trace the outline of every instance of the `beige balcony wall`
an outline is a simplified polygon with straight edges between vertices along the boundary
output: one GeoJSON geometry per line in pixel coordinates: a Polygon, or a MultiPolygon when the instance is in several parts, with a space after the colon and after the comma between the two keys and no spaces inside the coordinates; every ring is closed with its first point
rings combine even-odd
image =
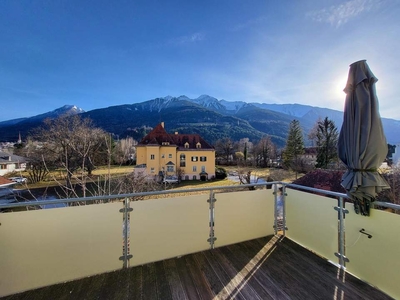
{"type": "Polygon", "coordinates": [[[286,236],[303,246],[332,261],[338,264],[338,258],[333,254],[338,251],[338,213],[334,208],[338,202],[337,200],[313,194],[290,189],[286,189],[287,194],[286,199],[286,215],[287,227],[286,236]]]}
{"type": "Polygon", "coordinates": [[[106,272],[122,268],[122,262],[118,259],[122,254],[122,215],[119,211],[122,207],[121,203],[104,204],[10,213],[0,213],[0,296],[11,294],[31,289],[106,272]]]}
{"type": "Polygon", "coordinates": [[[215,206],[215,236],[217,239],[215,242],[215,247],[219,247],[274,234],[274,199],[273,190],[259,190],[238,192],[222,193],[214,195],[216,199],[215,206]]]}
{"type": "Polygon", "coordinates": [[[207,200],[209,196],[205,194],[203,195],[169,198],[161,198],[152,200],[131,202],[131,207],[133,210],[130,214],[130,253],[134,256],[130,261],[130,266],[134,266],[196,252],[209,249],[209,244],[207,240],[209,237],[209,204],[207,200]]]}
{"type": "Polygon", "coordinates": [[[346,207],[349,211],[345,219],[346,243],[346,256],[350,260],[346,265],[347,271],[375,286],[383,291],[395,299],[400,299],[400,262],[399,258],[400,248],[399,230],[400,226],[400,215],[378,210],[371,209],[369,217],[362,216],[354,212],[354,208],[352,204],[346,204],[346,207]],[[370,239],[365,235],[358,232],[363,228],[368,233],[372,235],[370,239]]]}

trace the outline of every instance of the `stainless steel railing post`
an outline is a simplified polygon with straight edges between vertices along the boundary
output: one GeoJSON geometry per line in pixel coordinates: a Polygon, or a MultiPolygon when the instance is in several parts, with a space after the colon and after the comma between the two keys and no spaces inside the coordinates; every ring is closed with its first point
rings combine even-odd
{"type": "Polygon", "coordinates": [[[210,190],[210,196],[207,202],[209,202],[209,224],[210,230],[209,239],[207,240],[210,244],[210,249],[214,249],[214,243],[217,238],[216,239],[214,231],[215,213],[215,207],[214,203],[216,202],[214,190],[210,190]]]}
{"type": "Polygon", "coordinates": [[[128,268],[129,266],[129,261],[133,256],[129,253],[130,251],[129,239],[130,229],[130,212],[134,210],[130,207],[130,202],[128,197],[127,196],[124,200],[124,207],[119,211],[124,214],[123,215],[123,230],[122,234],[123,238],[123,254],[119,259],[123,261],[123,268],[128,268]]]}

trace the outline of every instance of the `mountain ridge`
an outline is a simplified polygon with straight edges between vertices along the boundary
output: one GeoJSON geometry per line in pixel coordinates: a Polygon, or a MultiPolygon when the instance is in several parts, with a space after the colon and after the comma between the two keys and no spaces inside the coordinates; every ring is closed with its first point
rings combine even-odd
{"type": "MultiPolygon", "coordinates": [[[[80,114],[84,117],[88,117],[92,119],[95,125],[121,138],[131,136],[140,140],[149,128],[153,127],[162,121],[166,124],[168,131],[173,132],[178,131],[182,133],[198,133],[211,143],[220,138],[229,137],[233,140],[247,137],[252,140],[256,140],[266,135],[270,135],[273,141],[280,147],[284,146],[289,125],[293,119],[299,120],[306,136],[318,119],[327,117],[334,121],[339,130],[343,119],[343,112],[326,108],[297,104],[272,104],[237,101],[232,102],[223,99],[219,100],[209,95],[202,95],[193,99],[183,95],[177,97],[167,96],[132,104],[118,105],[95,109],[87,112],[73,105],[66,105],[53,111],[28,118],[22,118],[0,122],[0,141],[9,141],[16,140],[19,132],[25,136],[29,134],[29,130],[38,125],[46,118],[55,118],[61,115],[71,115],[80,114]]],[[[397,133],[400,129],[400,121],[382,118],[386,135],[389,143],[397,143],[397,133]]]]}

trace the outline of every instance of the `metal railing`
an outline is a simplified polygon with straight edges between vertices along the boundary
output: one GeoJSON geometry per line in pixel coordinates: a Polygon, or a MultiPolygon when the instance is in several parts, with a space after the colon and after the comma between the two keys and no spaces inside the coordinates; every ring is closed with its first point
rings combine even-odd
{"type": "MultiPolygon", "coordinates": [[[[263,183],[246,184],[208,188],[203,188],[181,189],[122,194],[114,195],[96,196],[81,198],[71,198],[51,200],[41,200],[12,203],[0,204],[0,213],[2,209],[10,209],[20,207],[49,205],[63,203],[71,204],[78,203],[86,203],[96,201],[101,201],[118,200],[123,201],[124,206],[120,211],[124,216],[124,227],[123,231],[124,249],[124,254],[121,258],[124,264],[124,268],[128,266],[128,261],[131,256],[128,252],[128,238],[129,232],[128,228],[129,214],[132,211],[129,199],[141,197],[201,192],[209,192],[209,199],[208,199],[210,214],[209,213],[210,235],[208,240],[210,244],[210,248],[213,249],[215,240],[214,231],[215,205],[215,191],[224,191],[253,188],[273,187],[274,201],[274,226],[275,234],[279,231],[285,235],[287,230],[286,223],[286,204],[285,197],[287,196],[286,189],[292,188],[313,193],[323,194],[329,196],[334,197],[338,200],[338,204],[335,208],[338,212],[338,242],[338,250],[335,254],[339,259],[339,266],[344,269],[348,260],[345,255],[345,228],[344,224],[345,214],[349,212],[345,207],[345,199],[349,199],[346,194],[324,190],[283,182],[269,182],[263,183]],[[278,217],[278,186],[282,186],[283,189],[282,194],[283,206],[282,221],[278,217]]],[[[372,203],[373,208],[377,206],[400,210],[400,205],[384,202],[377,201],[372,203]]]]}
{"type": "MultiPolygon", "coordinates": [[[[209,250],[218,246],[219,236],[215,234],[220,221],[218,213],[222,213],[218,208],[222,192],[228,192],[242,190],[247,190],[243,197],[248,197],[252,195],[248,188],[255,187],[261,189],[268,187],[274,187],[266,190],[272,196],[273,206],[273,217],[271,225],[275,234],[279,232],[285,235],[294,228],[287,228],[287,198],[293,194],[292,190],[298,190],[331,197],[338,203],[333,208],[337,214],[337,249],[334,253],[338,260],[337,266],[346,270],[346,264],[353,261],[346,256],[346,239],[346,214],[349,214],[349,210],[346,206],[347,195],[340,193],[323,190],[282,182],[269,182],[267,183],[261,183],[205,188],[185,189],[149,192],[133,193],[116,195],[66,199],[46,200],[1,204],[0,210],[28,206],[38,206],[50,204],[67,203],[72,205],[75,203],[90,203],[94,201],[104,201],[117,200],[122,207],[118,211],[123,214],[122,223],[122,254],[119,258],[122,262],[122,267],[126,268],[130,266],[130,262],[135,254],[130,252],[130,228],[135,207],[135,201],[130,200],[140,197],[158,196],[187,193],[195,193],[199,192],[207,198],[208,205],[208,218],[209,232],[207,241],[209,250]],[[279,194],[278,187],[282,187],[282,196],[283,204],[282,219],[278,219],[278,198],[279,194]]],[[[400,210],[400,205],[383,202],[374,202],[373,205],[383,207],[400,210]]],[[[389,295],[400,295],[400,291],[388,291],[389,295]]],[[[5,228],[1,226],[1,216],[6,214],[0,214],[0,235],[5,228]]],[[[301,240],[295,241],[306,246],[306,241],[301,240]]],[[[304,211],[310,210],[315,209],[312,207],[307,207],[304,211]]],[[[372,221],[367,217],[363,217],[362,221],[367,220],[372,221]]],[[[318,196],[322,202],[325,196],[318,196]]],[[[360,224],[360,236],[362,234],[361,229],[363,229],[360,224]]],[[[309,249],[318,253],[317,249],[309,249]]],[[[180,253],[177,255],[183,255],[189,253],[180,253]]],[[[161,200],[168,201],[169,197],[161,200]]],[[[367,281],[370,279],[360,277],[367,281]]],[[[313,224],[318,227],[321,224],[313,224]]],[[[380,286],[374,282],[370,283],[380,286]]],[[[303,199],[296,199],[297,202],[303,199]]],[[[308,220],[310,223],[314,220],[308,220]]],[[[3,240],[6,246],[7,242],[3,240]]],[[[385,291],[384,287],[380,288],[385,291]]],[[[184,198],[189,196],[185,195],[184,198]]]]}
{"type": "Polygon", "coordinates": [[[86,202],[108,200],[112,200],[130,198],[134,198],[150,196],[168,195],[172,194],[189,193],[199,192],[220,191],[228,190],[243,189],[251,187],[260,187],[260,188],[281,183],[279,182],[269,182],[267,183],[241,184],[239,185],[226,186],[201,188],[181,189],[168,190],[145,192],[136,192],[123,194],[109,195],[95,196],[80,198],[69,198],[50,200],[40,200],[12,203],[0,204],[0,209],[13,208],[19,207],[34,206],[39,206],[48,204],[69,203],[86,202]]]}

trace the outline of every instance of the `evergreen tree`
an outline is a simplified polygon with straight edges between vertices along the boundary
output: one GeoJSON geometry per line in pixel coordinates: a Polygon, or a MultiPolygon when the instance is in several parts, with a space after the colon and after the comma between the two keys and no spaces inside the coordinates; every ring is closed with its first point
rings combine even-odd
{"type": "Polygon", "coordinates": [[[300,155],[304,153],[304,145],[303,134],[302,129],[298,120],[292,120],[289,126],[289,131],[285,149],[283,153],[283,162],[285,167],[293,169],[297,172],[297,165],[299,165],[300,159],[300,155]]]}
{"type": "Polygon", "coordinates": [[[329,120],[327,116],[324,120],[317,122],[317,160],[316,167],[319,168],[327,169],[329,164],[336,161],[338,157],[337,150],[338,135],[338,131],[333,120],[329,120]]]}

